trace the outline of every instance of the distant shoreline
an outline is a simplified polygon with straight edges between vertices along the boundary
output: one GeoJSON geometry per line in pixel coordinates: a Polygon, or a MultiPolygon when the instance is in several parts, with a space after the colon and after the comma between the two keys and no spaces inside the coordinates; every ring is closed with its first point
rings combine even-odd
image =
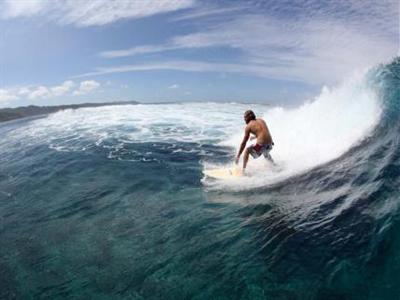
{"type": "Polygon", "coordinates": [[[36,106],[32,105],[28,106],[12,108],[6,108],[0,109],[0,123],[3,122],[29,117],[49,114],[52,113],[67,109],[74,109],[92,107],[97,107],[115,105],[136,105],[141,103],[134,101],[121,101],[117,102],[92,103],[73,104],[69,105],[49,106],[36,106]]]}

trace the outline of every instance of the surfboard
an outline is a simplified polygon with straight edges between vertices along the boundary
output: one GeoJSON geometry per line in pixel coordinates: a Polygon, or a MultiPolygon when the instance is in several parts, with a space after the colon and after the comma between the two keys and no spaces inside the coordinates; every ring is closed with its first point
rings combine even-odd
{"type": "Polygon", "coordinates": [[[226,179],[239,177],[243,176],[242,171],[238,168],[234,168],[220,168],[208,170],[203,170],[203,172],[206,176],[211,177],[217,179],[226,179]]]}

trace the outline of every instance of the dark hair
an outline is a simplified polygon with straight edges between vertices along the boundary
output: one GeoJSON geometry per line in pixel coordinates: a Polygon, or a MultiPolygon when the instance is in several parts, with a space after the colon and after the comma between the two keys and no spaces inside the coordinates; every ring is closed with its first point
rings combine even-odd
{"type": "Polygon", "coordinates": [[[247,124],[248,123],[252,120],[255,120],[256,118],[256,117],[253,111],[252,110],[248,110],[244,113],[244,117],[247,124]]]}

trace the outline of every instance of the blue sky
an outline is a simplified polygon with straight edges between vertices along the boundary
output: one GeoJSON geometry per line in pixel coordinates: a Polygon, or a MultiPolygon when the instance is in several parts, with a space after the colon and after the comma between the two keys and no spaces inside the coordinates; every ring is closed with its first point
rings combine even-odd
{"type": "Polygon", "coordinates": [[[0,107],[12,107],[26,105],[54,105],[70,103],[134,100],[144,102],[177,101],[242,101],[293,105],[316,96],[324,85],[334,86],[359,70],[389,61],[399,53],[399,1],[328,1],[314,0],[292,1],[268,1],[132,0],[109,1],[105,0],[10,0],[0,0],[0,107]]]}

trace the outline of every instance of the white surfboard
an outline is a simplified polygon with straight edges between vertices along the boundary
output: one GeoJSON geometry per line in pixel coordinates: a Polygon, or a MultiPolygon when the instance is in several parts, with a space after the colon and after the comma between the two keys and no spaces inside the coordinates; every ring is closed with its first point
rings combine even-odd
{"type": "Polygon", "coordinates": [[[224,179],[235,178],[243,176],[241,169],[235,167],[231,168],[220,168],[208,170],[203,170],[203,172],[206,176],[211,177],[217,179],[224,179]]]}

